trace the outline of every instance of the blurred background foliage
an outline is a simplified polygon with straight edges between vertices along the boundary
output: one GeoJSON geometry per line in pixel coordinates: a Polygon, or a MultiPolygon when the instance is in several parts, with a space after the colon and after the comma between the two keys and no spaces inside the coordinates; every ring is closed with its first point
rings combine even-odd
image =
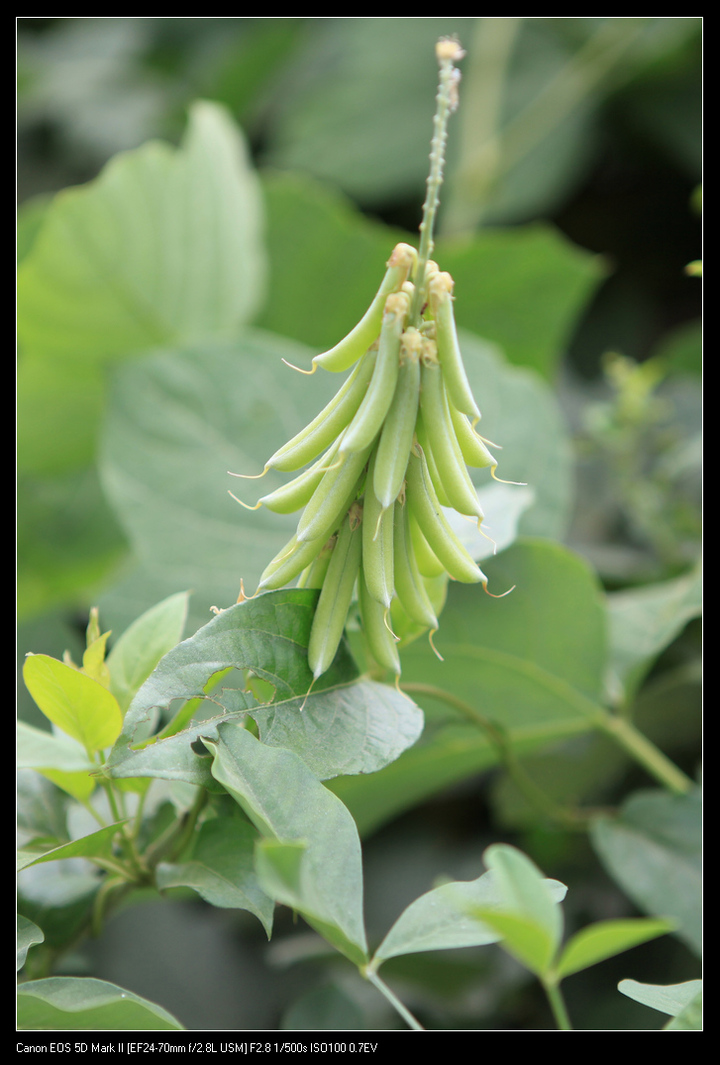
{"type": "MultiPolygon", "coordinates": [[[[508,440],[506,476],[531,481],[541,495],[520,533],[554,538],[584,557],[612,596],[682,578],[698,561],[700,532],[700,280],[685,269],[701,256],[701,20],[697,18],[18,18],[18,255],[37,291],[49,260],[55,192],[95,179],[109,159],[155,138],[177,144],[186,133],[188,108],[198,98],[223,104],[242,129],[263,191],[254,272],[240,281],[246,300],[208,342],[171,325],[154,340],[117,332],[101,351],[93,337],[70,331],[71,351],[49,317],[21,333],[19,372],[19,651],[78,652],[90,605],[97,602],[117,631],[162,596],[193,585],[199,602],[192,620],[203,623],[214,594],[233,601],[245,551],[269,553],[270,523],[250,542],[235,511],[226,510],[224,471],[261,463],[278,417],[290,436],[301,404],[318,406],[316,390],[299,400],[263,366],[268,334],[279,334],[288,358],[332,345],[363,312],[394,241],[415,239],[423,203],[436,79],[433,46],[438,36],[457,34],[466,51],[458,112],[452,123],[435,258],[456,278],[457,322],[502,352],[509,366],[497,379],[497,400],[524,392],[526,432],[508,440]],[[240,410],[247,411],[236,451],[217,476],[206,457],[240,410]],[[232,381],[234,331],[255,327],[246,377],[232,381]],[[184,401],[153,412],[148,386],[184,401]],[[205,394],[194,385],[198,365],[218,380],[205,394]],[[189,495],[195,504],[192,523],[172,516],[189,495]],[[171,458],[159,437],[180,442],[171,458]]],[[[304,953],[300,935],[267,947],[250,918],[184,902],[167,909],[152,901],[118,916],[94,950],[73,962],[159,1001],[193,1027],[303,1027],[303,1017],[345,1016],[348,1028],[387,1024],[342,972],[304,953]],[[189,968],[202,975],[202,992],[168,977],[189,968]],[[296,1004],[311,982],[316,988],[302,1007],[296,1004]]],[[[505,776],[490,771],[468,778],[377,831],[366,843],[369,925],[379,933],[441,871],[457,879],[478,876],[482,848],[497,836],[514,842],[572,886],[567,901],[577,923],[636,912],[599,865],[586,838],[529,809],[505,776]]],[[[498,950],[397,964],[431,1027],[543,1028],[549,1023],[539,991],[498,950]]],[[[690,608],[650,672],[639,683],[637,719],[692,776],[698,763],[698,628],[690,608]]],[[[554,800],[613,804],[647,779],[596,736],[535,755],[527,764],[554,800]]],[[[612,990],[629,969],[623,957],[575,978],[566,989],[571,1013],[584,1028],[658,1026],[645,1010],[612,990]]],[[[670,983],[696,976],[695,958],[685,945],[669,938],[647,946],[631,976],[670,983]]],[[[83,895],[69,884],[63,921],[83,895]]],[[[37,711],[21,698],[21,713],[37,725],[37,711]]]]}

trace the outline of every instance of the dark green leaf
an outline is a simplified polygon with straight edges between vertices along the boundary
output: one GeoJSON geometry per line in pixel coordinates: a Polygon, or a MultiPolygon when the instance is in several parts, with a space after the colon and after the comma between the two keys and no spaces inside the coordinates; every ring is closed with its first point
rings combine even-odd
{"type": "Polygon", "coordinates": [[[182,1030],[183,1026],[170,1014],[159,1006],[113,984],[91,978],[53,977],[47,979],[27,982],[18,988],[17,1024],[19,1030],[134,1030],[145,1031],[182,1030]]]}
{"type": "Polygon", "coordinates": [[[43,942],[45,937],[42,929],[22,915],[17,914],[17,972],[21,969],[25,963],[28,950],[34,945],[43,942]]]}
{"type": "MultiPolygon", "coordinates": [[[[486,945],[501,939],[501,934],[480,922],[473,914],[479,907],[500,908],[505,901],[498,883],[497,872],[487,872],[474,881],[447,883],[427,893],[416,900],[402,913],[382,942],[374,956],[373,964],[382,962],[391,957],[424,951],[486,945]]],[[[563,901],[567,889],[557,881],[545,881],[555,902],[563,901]]]]}
{"type": "Polygon", "coordinates": [[[162,863],[157,870],[157,885],[160,890],[182,886],[190,887],[209,903],[217,907],[246,909],[255,914],[262,923],[269,938],[271,933],[274,903],[260,888],[254,868],[254,848],[257,834],[251,826],[236,818],[223,817],[210,820],[202,825],[190,860],[179,863],[162,863]]]}
{"type": "Polygon", "coordinates": [[[362,910],[363,883],[360,844],[355,825],[343,804],[324,787],[293,752],[266,747],[244,729],[226,723],[218,725],[218,739],[205,742],[214,755],[213,775],[228,790],[269,843],[268,853],[259,848],[258,857],[261,884],[280,901],[298,910],[313,928],[357,965],[368,960],[362,910]],[[288,851],[293,860],[288,864],[288,851]]]}
{"type": "Polygon", "coordinates": [[[605,868],[637,906],[649,914],[669,917],[677,923],[676,934],[699,955],[702,948],[701,910],[701,800],[699,789],[683,797],[658,790],[635,793],[623,806],[618,819],[598,818],[591,829],[592,842],[605,868]]]}

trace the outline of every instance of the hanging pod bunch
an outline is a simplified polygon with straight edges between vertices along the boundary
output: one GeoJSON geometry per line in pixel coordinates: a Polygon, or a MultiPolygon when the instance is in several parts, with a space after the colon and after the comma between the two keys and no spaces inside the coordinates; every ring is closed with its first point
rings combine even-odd
{"type": "Polygon", "coordinates": [[[270,470],[298,474],[284,486],[261,497],[256,504],[284,514],[301,512],[294,536],[262,572],[257,592],[279,589],[292,582],[320,591],[307,652],[314,681],[328,669],[336,654],[352,604],[356,601],[368,651],[379,666],[399,677],[398,633],[435,632],[448,580],[488,585],[485,575],[458,539],[445,515],[448,507],[480,525],[484,515],[467,467],[490,468],[493,477],[497,462],[475,427],[481,416],[464,368],[454,321],[452,277],[431,260],[433,229],[443,171],[447,121],[457,105],[458,70],[453,64],[465,55],[455,39],[442,39],[436,46],[440,77],[419,250],[400,242],[391,253],[384,278],[362,319],[336,346],[314,357],[311,371],[351,372],[334,397],[304,429],[270,456],[260,477],[270,470]]]}
{"type": "Polygon", "coordinates": [[[437,630],[438,578],[486,584],[486,577],[452,530],[443,508],[451,508],[480,524],[484,515],[467,466],[496,468],[496,461],[474,426],[480,414],[465,373],[454,323],[452,278],[430,261],[420,278],[416,251],[402,243],[393,252],[382,285],[361,322],[333,350],[316,357],[313,364],[331,370],[352,370],[334,397],[306,427],[268,459],[265,468],[291,472],[307,467],[286,485],[260,498],[257,503],[279,513],[301,512],[294,536],[263,571],[257,592],[276,590],[296,580],[300,587],[320,589],[309,645],[309,663],[315,679],[325,672],[335,656],[352,602],[356,601],[369,652],[379,665],[399,676],[401,669],[394,628],[437,630]],[[414,302],[422,309],[416,325],[410,322],[414,302]],[[417,300],[416,286],[424,286],[417,300]]]}

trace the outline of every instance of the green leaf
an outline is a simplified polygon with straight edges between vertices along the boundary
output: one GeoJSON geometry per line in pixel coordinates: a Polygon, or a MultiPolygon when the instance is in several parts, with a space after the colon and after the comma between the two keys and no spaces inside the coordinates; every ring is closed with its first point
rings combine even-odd
{"type": "Polygon", "coordinates": [[[597,818],[592,825],[591,838],[594,847],[607,871],[639,908],[652,915],[670,917],[676,924],[676,933],[698,956],[702,949],[701,904],[701,797],[698,789],[684,796],[673,795],[663,791],[638,792],[624,803],[617,819],[597,818]]]}
{"type": "MultiPolygon", "coordinates": [[[[496,876],[497,889],[501,899],[500,908],[505,914],[527,919],[545,938],[548,947],[540,949],[540,936],[537,937],[537,944],[532,948],[535,964],[542,967],[535,972],[545,971],[553,958],[562,937],[563,921],[562,911],[539,870],[527,856],[515,848],[504,844],[494,844],[486,850],[483,857],[484,863],[496,876]]],[[[534,941],[536,937],[528,932],[528,936],[534,941]]]]}
{"type": "Polygon", "coordinates": [[[692,980],[672,985],[660,985],[646,984],[630,979],[623,979],[618,985],[618,990],[629,998],[667,1014],[671,1016],[677,1016],[691,1003],[702,990],[702,980],[692,980]]]}
{"type": "MultiPolygon", "coordinates": [[[[18,573],[17,606],[20,620],[29,619],[61,604],[85,605],[127,552],[127,542],[102,492],[96,469],[86,469],[56,476],[20,477],[17,496],[18,518],[18,573]]],[[[47,426],[49,439],[58,439],[52,426],[47,426]]]]}
{"type": "Polygon", "coordinates": [[[427,170],[437,78],[434,46],[439,36],[458,32],[464,42],[468,24],[467,19],[446,17],[409,19],[346,18],[328,20],[295,68],[296,81],[287,84],[275,114],[274,135],[266,150],[269,163],[282,169],[309,172],[336,186],[363,202],[404,198],[408,195],[420,202],[427,170]],[[324,59],[318,63],[318,47],[324,59]]]}
{"type": "Polygon", "coordinates": [[[126,716],[123,736],[108,760],[107,768],[113,776],[158,776],[207,785],[207,765],[190,747],[200,736],[216,738],[218,723],[228,719],[242,725],[249,711],[256,720],[264,743],[295,750],[320,778],[349,773],[370,773],[387,764],[418,739],[424,722],[417,705],[394,688],[367,680],[353,682],[357,671],[345,648],[341,648],[335,663],[308,695],[312,678],[307,662],[307,646],[317,592],[297,589],[266,594],[224,610],[198,632],[168,653],[139,691],[126,716]],[[154,726],[158,710],[176,699],[197,700],[202,702],[197,716],[203,717],[202,704],[212,707],[216,714],[136,753],[127,746],[147,736],[154,726]],[[208,680],[228,667],[245,668],[272,685],[273,695],[263,707],[248,691],[222,682],[208,691],[208,680]]]}
{"type": "Polygon", "coordinates": [[[435,644],[445,660],[440,662],[420,639],[403,651],[403,686],[425,711],[428,722],[422,739],[390,766],[369,778],[340,780],[331,786],[349,807],[363,833],[446,786],[498,762],[497,742],[483,727],[484,721],[501,730],[517,755],[587,731],[601,722],[605,658],[605,611],[597,579],[585,562],[562,546],[545,541],[521,541],[483,564],[491,592],[503,592],[515,585],[514,591],[499,600],[487,597],[480,586],[463,586],[451,583],[435,644]],[[441,693],[448,692],[450,704],[444,702],[441,693]]]}
{"type": "Polygon", "coordinates": [[[183,886],[192,888],[206,901],[215,907],[244,909],[254,914],[261,921],[269,939],[272,929],[274,903],[260,888],[254,868],[254,849],[257,833],[250,825],[236,818],[221,817],[202,824],[190,860],[178,863],[161,863],[157,870],[157,885],[160,890],[183,886]]]}
{"type": "MultiPolygon", "coordinates": [[[[251,669],[253,673],[274,687],[273,701],[304,699],[313,680],[306,658],[307,640],[317,595],[314,591],[291,590],[270,593],[242,602],[222,611],[193,635],[169,651],[136,694],[125,717],[121,745],[140,742],[154,731],[158,710],[169,706],[173,700],[203,698],[208,680],[215,674],[230,667],[251,669]]],[[[243,683],[243,690],[228,686],[211,692],[211,703],[221,711],[235,711],[258,705],[243,683]]],[[[323,680],[321,689],[351,680],[357,671],[345,651],[323,680]]]]}
{"type": "Polygon", "coordinates": [[[611,686],[624,691],[626,700],[632,698],[656,657],[682,630],[685,624],[702,612],[702,580],[699,568],[685,576],[608,595],[608,612],[610,623],[611,686]]]}
{"type": "Polygon", "coordinates": [[[557,976],[561,979],[642,943],[671,931],[675,928],[673,922],[640,918],[639,919],[609,920],[596,923],[575,934],[564,947],[556,967],[557,976]]]}
{"type": "Polygon", "coordinates": [[[95,979],[71,977],[53,977],[21,984],[18,990],[17,1024],[19,1030],[134,1030],[145,1031],[184,1030],[179,1021],[159,1006],[111,983],[95,979]]]}
{"type": "Polygon", "coordinates": [[[111,689],[124,713],[127,709],[133,697],[164,655],[181,640],[187,614],[189,593],[179,593],[169,597],[147,611],[127,628],[114,644],[107,660],[111,681],[111,689]]]}
{"type": "Polygon", "coordinates": [[[44,942],[45,937],[43,931],[36,924],[20,914],[17,914],[17,972],[21,969],[25,963],[27,953],[31,946],[44,942]]]}
{"type": "MultiPolygon", "coordinates": [[[[441,950],[484,945],[498,941],[502,937],[500,933],[481,923],[473,914],[480,907],[489,908],[502,906],[503,901],[496,872],[487,872],[474,881],[447,883],[425,894],[413,902],[401,915],[385,937],[374,955],[372,965],[376,966],[392,957],[431,950],[441,950]]],[[[568,890],[557,881],[545,881],[555,902],[561,902],[568,890]]]]}
{"type": "MultiPolygon", "coordinates": [[[[264,837],[280,848],[270,876],[262,877],[262,864],[258,865],[262,886],[277,889],[277,898],[298,910],[313,928],[357,965],[368,960],[362,912],[363,881],[359,838],[351,817],[340,801],[322,786],[294,752],[266,747],[238,725],[222,724],[218,726],[218,739],[205,742],[214,755],[213,775],[230,793],[264,837]],[[286,844],[290,844],[294,861],[288,870],[286,844]],[[303,853],[298,855],[297,849],[302,843],[303,853]]],[[[270,856],[260,848],[257,861],[270,856]]]]}
{"type": "Polygon", "coordinates": [[[104,489],[129,537],[143,570],[128,586],[135,599],[131,612],[118,615],[117,594],[112,605],[100,601],[104,621],[119,632],[159,598],[191,585],[194,591],[192,625],[203,624],[212,605],[225,606],[236,601],[241,578],[250,595],[269,560],[283,548],[295,531],[296,519],[275,514],[263,507],[249,513],[230,497],[229,490],[249,505],[287,480],[287,476],[270,471],[262,482],[238,480],[227,473],[258,474],[269,456],[315,416],[340,386],[336,375],[302,376],[282,363],[282,357],[297,365],[310,362],[312,352],[282,338],[247,330],[233,344],[204,344],[185,350],[169,351],[116,370],[101,450],[100,468],[104,489]]]}
{"type": "Polygon", "coordinates": [[[531,918],[521,914],[479,907],[475,912],[478,919],[495,931],[504,949],[537,976],[542,977],[550,971],[555,945],[548,932],[531,918]]]}
{"type": "Polygon", "coordinates": [[[558,231],[544,222],[530,225],[503,228],[489,227],[481,231],[471,240],[454,241],[439,239],[434,255],[443,270],[450,272],[455,282],[455,314],[459,329],[470,331],[498,345],[512,364],[527,366],[552,379],[563,351],[579,317],[605,273],[600,261],[569,241],[558,231]]]}
{"type": "Polygon", "coordinates": [[[112,856],[113,842],[119,829],[126,821],[121,821],[102,828],[92,833],[55,847],[40,854],[29,850],[17,852],[17,867],[18,871],[30,866],[52,861],[71,858],[102,858],[107,859],[112,856]]]}
{"type": "Polygon", "coordinates": [[[227,335],[248,319],[256,308],[264,280],[264,263],[259,244],[260,204],[256,179],[248,167],[243,139],[226,111],[214,103],[196,102],[191,109],[187,133],[179,150],[159,142],[150,142],[139,149],[116,156],[93,183],[59,193],[47,213],[42,230],[21,267],[18,280],[18,330],[23,348],[49,358],[100,359],[141,351],[175,339],[227,335]]]}
{"type": "Polygon", "coordinates": [[[83,803],[88,799],[96,787],[96,781],[90,774],[98,768],[89,758],[84,748],[66,735],[47,732],[19,721],[17,727],[17,767],[36,769],[63,790],[83,803]]]}
{"type": "MultiPolygon", "coordinates": [[[[565,533],[572,505],[573,455],[565,419],[550,388],[535,372],[508,364],[498,348],[475,334],[460,330],[458,334],[468,378],[483,416],[477,431],[503,449],[496,454],[499,463],[496,475],[499,479],[526,484],[534,494],[533,503],[520,518],[519,528],[522,535],[561,539],[565,533]]],[[[488,470],[471,471],[482,500],[484,488],[492,483],[488,470]]]]}
{"type": "Polygon", "coordinates": [[[312,346],[307,358],[331,347],[362,318],[379,286],[386,269],[386,263],[396,243],[407,240],[407,234],[369,220],[354,204],[335,189],[314,181],[308,174],[270,171],[261,175],[267,215],[266,240],[272,280],[272,293],[254,324],[266,330],[312,346]]]}
{"type": "Polygon", "coordinates": [[[45,769],[44,768],[58,769],[68,773],[93,771],[98,767],[88,758],[85,748],[67,735],[52,733],[29,725],[19,720],[17,727],[17,768],[45,769]]]}
{"type": "Polygon", "coordinates": [[[301,714],[290,713],[285,709],[254,709],[251,714],[258,724],[262,741],[270,746],[281,747],[295,751],[320,779],[349,775],[374,773],[393,761],[418,740],[423,730],[423,716],[417,705],[394,687],[369,680],[361,679],[349,685],[316,694],[314,689],[301,714]]]}
{"type": "Polygon", "coordinates": [[[56,725],[71,737],[81,743],[88,752],[96,752],[112,745],[120,732],[122,725],[122,716],[115,697],[98,682],[70,666],[46,655],[29,654],[24,662],[23,674],[27,688],[42,712],[56,725]]]}
{"type": "Polygon", "coordinates": [[[366,1027],[365,1018],[360,1008],[341,988],[332,985],[313,989],[294,1002],[283,1016],[280,1027],[284,1031],[363,1031],[366,1027]]]}
{"type": "Polygon", "coordinates": [[[700,991],[695,996],[683,1009],[679,1014],[665,1025],[663,1030],[685,1030],[702,1031],[702,992],[700,991]]]}

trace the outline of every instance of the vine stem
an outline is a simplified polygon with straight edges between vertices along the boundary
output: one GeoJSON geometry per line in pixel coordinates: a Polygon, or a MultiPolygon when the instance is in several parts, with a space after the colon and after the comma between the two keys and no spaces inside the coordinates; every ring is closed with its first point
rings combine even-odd
{"type": "Polygon", "coordinates": [[[567,1011],[563,996],[557,983],[543,980],[542,982],[557,1025],[558,1029],[563,1030],[572,1030],[572,1026],[567,1011]]]}
{"type": "MultiPolygon", "coordinates": [[[[608,735],[620,746],[656,780],[675,794],[686,794],[695,786],[694,781],[680,769],[657,747],[630,722],[598,705],[589,704],[588,709],[592,709],[591,720],[594,727],[608,735]]],[[[401,688],[409,693],[426,694],[451,706],[485,730],[491,740],[500,752],[506,746],[504,737],[498,728],[468,703],[435,686],[418,683],[404,683],[401,688]]]]}
{"type": "Polygon", "coordinates": [[[366,977],[388,1001],[408,1025],[412,1029],[416,1031],[426,1031],[423,1027],[383,981],[380,978],[375,971],[368,967],[363,971],[366,977]]]}
{"type": "Polygon", "coordinates": [[[457,85],[461,74],[453,64],[465,55],[457,39],[442,38],[436,45],[436,53],[440,68],[440,74],[434,119],[434,130],[431,144],[430,169],[427,180],[425,201],[423,205],[417,268],[414,280],[415,290],[411,312],[411,319],[416,326],[420,324],[424,295],[424,282],[426,267],[434,247],[434,230],[439,198],[439,192],[443,181],[448,118],[457,107],[457,85]]]}

